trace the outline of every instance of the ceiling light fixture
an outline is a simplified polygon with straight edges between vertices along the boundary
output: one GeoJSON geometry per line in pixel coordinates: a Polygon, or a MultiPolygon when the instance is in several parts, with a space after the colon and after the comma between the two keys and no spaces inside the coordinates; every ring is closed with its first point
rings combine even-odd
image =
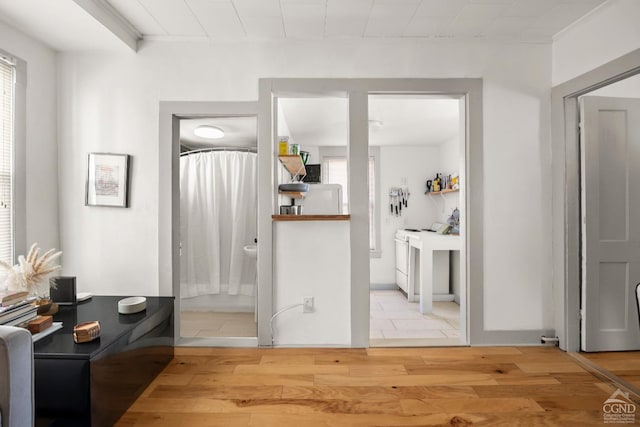
{"type": "Polygon", "coordinates": [[[209,125],[201,125],[194,129],[194,134],[197,136],[208,139],[218,139],[223,138],[225,134],[223,130],[217,127],[209,125]]]}

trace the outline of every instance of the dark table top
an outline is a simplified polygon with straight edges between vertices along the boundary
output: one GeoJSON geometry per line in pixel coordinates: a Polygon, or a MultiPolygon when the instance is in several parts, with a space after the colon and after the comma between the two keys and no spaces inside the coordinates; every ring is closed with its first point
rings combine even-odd
{"type": "Polygon", "coordinates": [[[60,306],[58,312],[53,317],[53,322],[63,322],[63,328],[34,343],[34,358],[59,358],[90,359],[101,352],[122,336],[130,332],[147,318],[164,308],[173,306],[174,297],[146,297],[146,310],[133,314],[118,314],[118,301],[128,297],[124,296],[94,296],[90,299],[79,303],[75,306],[60,306]],[[99,338],[88,343],[76,344],[73,340],[73,328],[77,323],[99,320],[101,327],[101,333],[99,338]]]}

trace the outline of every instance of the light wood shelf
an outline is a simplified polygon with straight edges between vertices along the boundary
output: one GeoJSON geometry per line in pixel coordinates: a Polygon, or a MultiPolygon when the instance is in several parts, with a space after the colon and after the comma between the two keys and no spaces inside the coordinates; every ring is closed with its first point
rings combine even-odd
{"type": "Polygon", "coordinates": [[[302,199],[304,198],[306,193],[302,192],[301,192],[280,191],[279,190],[279,194],[284,196],[289,197],[293,199],[302,199]]]}
{"type": "Polygon", "coordinates": [[[306,169],[304,164],[300,155],[279,155],[278,157],[280,161],[284,166],[289,173],[293,176],[297,175],[301,175],[306,176],[306,169]]]}
{"type": "Polygon", "coordinates": [[[446,194],[450,193],[459,192],[459,189],[445,189],[445,190],[434,192],[425,192],[425,194],[432,195],[446,194]]]}

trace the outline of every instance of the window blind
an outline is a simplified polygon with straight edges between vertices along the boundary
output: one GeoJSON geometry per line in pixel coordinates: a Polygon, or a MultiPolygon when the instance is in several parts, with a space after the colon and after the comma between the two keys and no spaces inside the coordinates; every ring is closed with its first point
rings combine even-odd
{"type": "Polygon", "coordinates": [[[346,213],[349,212],[348,207],[349,206],[348,193],[347,159],[343,157],[325,157],[323,160],[322,182],[325,184],[337,184],[341,185],[343,190],[342,193],[343,197],[342,206],[342,212],[346,213]]]}
{"type": "MultiPolygon", "coordinates": [[[[347,172],[348,163],[346,157],[325,157],[323,161],[322,182],[326,184],[340,184],[343,188],[343,212],[348,212],[348,170],[347,172]]],[[[370,156],[368,168],[369,210],[369,234],[370,250],[376,250],[376,239],[375,216],[376,209],[375,178],[375,158],[370,156]]]]}
{"type": "Polygon", "coordinates": [[[13,162],[14,128],[14,108],[15,66],[9,62],[0,57],[0,260],[13,264],[14,241],[13,226],[13,162]]]}

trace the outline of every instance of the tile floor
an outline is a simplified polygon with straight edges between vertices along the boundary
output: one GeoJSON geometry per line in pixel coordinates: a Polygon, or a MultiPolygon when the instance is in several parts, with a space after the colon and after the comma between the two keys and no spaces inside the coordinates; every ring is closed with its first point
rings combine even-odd
{"type": "Polygon", "coordinates": [[[418,303],[409,302],[404,294],[398,290],[375,290],[370,292],[370,346],[450,346],[461,345],[459,335],[459,306],[454,302],[433,302],[433,313],[424,315],[419,312],[418,303]]]}
{"type": "MultiPolygon", "coordinates": [[[[418,303],[410,303],[399,290],[376,290],[370,292],[370,345],[374,347],[395,346],[452,346],[461,345],[459,338],[459,306],[453,302],[434,302],[434,309],[431,314],[423,315],[418,311],[418,303]]],[[[181,337],[257,337],[257,325],[254,319],[254,313],[239,312],[229,313],[217,312],[183,311],[181,315],[181,337]]]]}
{"type": "Polygon", "coordinates": [[[257,337],[257,325],[254,319],[254,313],[250,312],[213,312],[191,311],[183,311],[181,314],[181,337],[257,337]]]}

